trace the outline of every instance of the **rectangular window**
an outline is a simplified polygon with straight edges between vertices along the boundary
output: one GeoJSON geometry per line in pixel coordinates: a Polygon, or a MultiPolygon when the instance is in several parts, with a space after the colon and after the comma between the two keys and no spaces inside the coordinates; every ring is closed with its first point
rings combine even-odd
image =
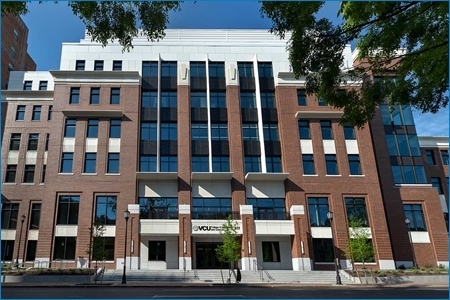
{"type": "Polygon", "coordinates": [[[16,121],[24,121],[25,116],[26,106],[24,105],[18,105],[17,108],[16,117],[16,121]]]}
{"type": "Polygon", "coordinates": [[[161,107],[166,108],[176,108],[177,106],[177,92],[161,92],[161,107]]]}
{"type": "Polygon", "coordinates": [[[15,240],[1,240],[1,260],[4,261],[13,261],[13,254],[15,240]]]}
{"type": "Polygon", "coordinates": [[[305,120],[304,120],[300,121],[298,121],[299,129],[299,133],[300,139],[307,139],[307,140],[311,139],[309,121],[305,120]]]}
{"type": "Polygon", "coordinates": [[[95,261],[114,261],[114,257],[115,237],[99,237],[99,239],[97,243],[94,242],[93,249],[93,255],[92,260],[95,261]]]}
{"type": "Polygon", "coordinates": [[[192,140],[208,140],[208,124],[204,123],[199,123],[201,124],[191,124],[191,136],[192,140]]]}
{"type": "Polygon", "coordinates": [[[335,175],[339,174],[338,168],[336,155],[332,154],[327,154],[326,156],[325,154],[327,175],[335,175]]]}
{"type": "Polygon", "coordinates": [[[85,69],[85,61],[83,60],[77,60],[76,63],[75,70],[79,70],[84,71],[85,69]]]}
{"type": "Polygon", "coordinates": [[[140,172],[156,172],[157,157],[156,156],[142,155],[140,157],[140,172]]]}
{"type": "Polygon", "coordinates": [[[332,128],[331,121],[320,121],[321,127],[322,139],[327,140],[332,140],[333,138],[333,133],[332,128]]]}
{"type": "Polygon", "coordinates": [[[258,62],[258,73],[259,77],[263,77],[268,78],[273,77],[272,67],[272,63],[270,62],[258,62]]]}
{"type": "Polygon", "coordinates": [[[442,159],[444,165],[449,165],[449,157],[448,150],[442,150],[440,151],[442,159]]]}
{"type": "Polygon", "coordinates": [[[16,50],[14,46],[11,46],[11,54],[13,58],[16,58],[16,50]]]}
{"type": "Polygon", "coordinates": [[[247,198],[247,205],[253,205],[253,213],[255,220],[289,220],[289,215],[286,211],[285,199],[281,198],[247,198]]]}
{"type": "Polygon", "coordinates": [[[102,71],[103,69],[104,62],[102,61],[96,60],[94,63],[94,71],[102,71]]]}
{"type": "Polygon", "coordinates": [[[215,139],[216,141],[219,140],[227,141],[228,139],[228,124],[211,124],[211,138],[214,142],[215,139]]]}
{"type": "Polygon", "coordinates": [[[99,120],[95,119],[90,119],[89,121],[88,119],[87,130],[87,138],[98,138],[98,130],[99,120]]]}
{"type": "Polygon", "coordinates": [[[171,198],[167,197],[163,198],[149,197],[139,197],[140,215],[140,219],[178,219],[178,199],[175,197],[171,198]]]}
{"type": "Polygon", "coordinates": [[[444,219],[446,224],[447,232],[449,231],[449,215],[448,213],[444,213],[444,219]]]}
{"type": "Polygon", "coordinates": [[[2,223],[1,229],[12,229],[10,230],[16,229],[17,223],[18,218],[19,204],[11,203],[2,203],[2,212],[1,225],[2,223]]]}
{"type": "Polygon", "coordinates": [[[422,156],[419,144],[418,138],[416,134],[412,135],[407,135],[410,149],[412,157],[413,156],[422,156]]]}
{"type": "Polygon", "coordinates": [[[177,172],[177,162],[178,164],[177,156],[161,156],[160,169],[161,172],[177,172]]]}
{"type": "Polygon", "coordinates": [[[161,62],[161,76],[167,76],[176,77],[177,75],[177,62],[170,62],[165,61],[161,62]]]}
{"type": "Polygon", "coordinates": [[[307,100],[306,91],[302,89],[298,89],[297,91],[298,105],[299,106],[307,106],[307,100]]]}
{"type": "Polygon", "coordinates": [[[70,104],[79,104],[80,88],[71,88],[69,103],[70,104]]]}
{"type": "Polygon", "coordinates": [[[355,140],[356,138],[354,126],[350,124],[345,124],[344,127],[344,135],[346,140],[355,140]]]}
{"type": "Polygon", "coordinates": [[[95,153],[86,153],[85,156],[85,160],[84,173],[96,173],[96,160],[97,154],[95,153]]]}
{"type": "Polygon", "coordinates": [[[258,131],[258,124],[242,124],[242,128],[243,140],[246,141],[257,141],[259,140],[258,131]]]}
{"type": "Polygon", "coordinates": [[[230,170],[229,162],[229,158],[228,156],[224,156],[222,157],[212,157],[212,168],[213,172],[229,172],[230,170]]]}
{"type": "Polygon", "coordinates": [[[120,155],[119,153],[109,153],[108,156],[108,160],[107,173],[119,173],[119,169],[120,155]]]}
{"type": "Polygon", "coordinates": [[[209,172],[209,157],[207,156],[193,156],[192,159],[192,172],[209,172]]]}
{"type": "Polygon", "coordinates": [[[97,105],[99,104],[100,96],[100,88],[91,88],[90,95],[90,104],[93,105],[97,105]]]}
{"type": "Polygon", "coordinates": [[[48,111],[48,116],[47,120],[49,121],[52,120],[53,107],[54,106],[50,105],[48,111]]]}
{"type": "Polygon", "coordinates": [[[80,198],[79,196],[59,196],[58,212],[57,221],[57,225],[77,225],[78,223],[79,206],[80,198]]]}
{"type": "Polygon", "coordinates": [[[279,242],[264,242],[263,240],[262,244],[263,260],[263,262],[280,262],[280,255],[279,242]]]}
{"type": "Polygon", "coordinates": [[[8,63],[8,71],[14,71],[14,68],[12,64],[10,63],[8,63]]]}
{"type": "Polygon", "coordinates": [[[39,148],[38,147],[39,134],[30,134],[29,137],[28,146],[27,150],[30,151],[35,151],[39,148]]]}
{"type": "Polygon", "coordinates": [[[7,165],[5,177],[5,182],[8,183],[15,183],[17,167],[17,165],[7,165]]]}
{"type": "Polygon", "coordinates": [[[76,237],[55,237],[54,257],[52,258],[55,260],[59,259],[62,260],[75,260],[76,246],[76,237]]]}
{"type": "Polygon", "coordinates": [[[241,108],[256,108],[256,97],[254,92],[240,92],[240,100],[241,108]]]}
{"type": "Polygon", "coordinates": [[[225,77],[224,62],[209,62],[209,76],[212,77],[225,77]]]}
{"type": "Polygon", "coordinates": [[[353,175],[360,175],[362,174],[360,161],[359,156],[358,154],[354,155],[348,155],[349,164],[350,174],[353,175]]]}
{"type": "Polygon", "coordinates": [[[427,161],[428,165],[435,165],[436,163],[434,155],[434,151],[432,150],[427,150],[425,151],[426,153],[427,161]]]}
{"type": "Polygon", "coordinates": [[[438,177],[431,177],[431,182],[433,187],[437,189],[439,194],[442,195],[444,194],[440,178],[438,177]]]}
{"type": "Polygon", "coordinates": [[[157,96],[157,92],[155,91],[142,91],[142,93],[141,97],[142,101],[141,104],[143,108],[157,108],[158,102],[157,96]]]}
{"type": "Polygon", "coordinates": [[[316,262],[334,262],[334,252],[333,248],[332,239],[323,239],[313,238],[314,260],[316,262]]]}
{"type": "Polygon", "coordinates": [[[324,101],[325,100],[320,97],[318,97],[318,105],[321,106],[328,106],[328,104],[324,101]]]}
{"type": "Polygon", "coordinates": [[[231,198],[192,198],[192,219],[216,219],[218,220],[223,219],[227,219],[232,213],[231,198]]]}
{"type": "Polygon", "coordinates": [[[117,196],[97,196],[96,199],[96,222],[97,222],[103,225],[116,225],[117,196]]]}
{"type": "Polygon", "coordinates": [[[43,165],[41,180],[41,183],[44,183],[45,181],[46,169],[46,165],[43,165]]]}
{"type": "Polygon", "coordinates": [[[238,67],[239,77],[254,77],[253,66],[253,62],[238,62],[238,67]]]}
{"type": "Polygon", "coordinates": [[[24,83],[23,90],[32,90],[32,81],[25,81],[24,83]]]}
{"type": "Polygon", "coordinates": [[[226,93],[224,92],[210,92],[210,107],[213,108],[226,108],[226,93]]]}
{"type": "Polygon", "coordinates": [[[206,92],[191,92],[190,94],[191,104],[191,108],[202,108],[200,107],[206,108],[207,106],[207,101],[206,92]]]}
{"type": "Polygon", "coordinates": [[[261,172],[261,166],[260,157],[254,156],[246,156],[245,159],[245,171],[246,173],[251,172],[261,172]]]}
{"type": "Polygon", "coordinates": [[[119,105],[120,103],[120,88],[111,88],[110,100],[110,104],[113,105],[119,105]]]}
{"type": "Polygon", "coordinates": [[[20,133],[13,133],[12,135],[11,133],[10,145],[9,150],[18,150],[20,149],[21,135],[20,133]]]}
{"type": "Polygon", "coordinates": [[[75,137],[76,127],[76,120],[74,119],[66,119],[65,125],[64,136],[65,137],[75,137]]]}
{"type": "Polygon", "coordinates": [[[272,157],[268,156],[267,158],[266,156],[266,168],[268,173],[280,173],[282,172],[281,157],[272,157]]]}
{"type": "Polygon", "coordinates": [[[166,261],[166,242],[164,241],[149,241],[148,244],[148,261],[166,261]]]}
{"type": "Polygon", "coordinates": [[[328,202],[328,198],[324,197],[308,197],[308,203],[310,222],[310,226],[313,227],[330,227],[330,222],[328,218],[327,219],[327,214],[329,210],[328,202]]]}
{"type": "Polygon", "coordinates": [[[206,77],[206,63],[204,62],[190,62],[190,77],[206,77]]]}
{"type": "Polygon", "coordinates": [[[29,240],[27,243],[26,257],[26,261],[34,261],[36,257],[37,244],[37,240],[29,240]]]}
{"type": "Polygon", "coordinates": [[[47,90],[48,81],[40,81],[39,84],[39,90],[43,91],[47,90]]]}
{"type": "Polygon", "coordinates": [[[144,61],[142,63],[142,76],[145,76],[158,77],[158,62],[144,61]]]}
{"type": "Polygon", "coordinates": [[[366,207],[364,198],[345,198],[345,202],[347,215],[347,220],[349,221],[354,220],[358,222],[361,222],[363,228],[364,227],[368,227],[369,225],[367,215],[366,207]]]}
{"type": "Polygon", "coordinates": [[[49,143],[49,135],[51,134],[47,133],[46,136],[45,151],[48,151],[49,143]]]}
{"type": "Polygon", "coordinates": [[[17,30],[15,29],[14,28],[13,32],[15,40],[18,41],[19,39],[19,34],[17,30]]]}
{"type": "Polygon", "coordinates": [[[35,169],[35,165],[25,165],[24,176],[23,182],[26,183],[33,183],[34,181],[35,169]]]}
{"type": "Polygon", "coordinates": [[[422,209],[422,205],[418,204],[404,204],[403,207],[404,208],[405,218],[409,218],[410,222],[408,226],[410,231],[427,231],[426,229],[424,217],[422,209]]]}
{"type": "Polygon", "coordinates": [[[60,172],[63,173],[72,173],[73,161],[73,153],[62,153],[62,159],[60,172]]]}
{"type": "Polygon", "coordinates": [[[274,92],[262,92],[260,93],[261,99],[261,107],[264,108],[276,108],[274,92]]]}
{"type": "Polygon", "coordinates": [[[32,230],[38,230],[39,228],[40,219],[41,211],[41,204],[39,203],[33,203],[32,206],[32,208],[30,220],[30,224],[29,229],[32,230]]]}
{"type": "Polygon", "coordinates": [[[151,140],[156,141],[157,139],[157,123],[143,122],[141,124],[141,140],[146,140],[150,141],[151,140]]]}
{"type": "Polygon", "coordinates": [[[177,124],[175,123],[161,123],[161,140],[167,141],[168,140],[176,141],[177,139],[177,124]]]}
{"type": "Polygon", "coordinates": [[[110,121],[110,125],[109,138],[120,138],[121,136],[121,120],[117,119],[111,119],[110,121]]]}
{"type": "Polygon", "coordinates": [[[315,173],[314,159],[313,154],[304,154],[302,155],[304,174],[307,175],[314,175],[315,173]]]}
{"type": "Polygon", "coordinates": [[[278,125],[276,124],[263,124],[263,127],[264,141],[277,141],[279,140],[278,133],[278,125]]]}
{"type": "Polygon", "coordinates": [[[32,121],[40,121],[41,115],[42,106],[33,106],[32,119],[32,121]]]}
{"type": "Polygon", "coordinates": [[[112,70],[115,71],[122,71],[122,61],[113,61],[113,66],[112,70]]]}

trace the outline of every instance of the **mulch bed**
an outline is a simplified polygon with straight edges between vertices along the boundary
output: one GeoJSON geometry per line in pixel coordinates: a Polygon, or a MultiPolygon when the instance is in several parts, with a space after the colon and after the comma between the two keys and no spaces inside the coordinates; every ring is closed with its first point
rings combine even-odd
{"type": "Polygon", "coordinates": [[[17,276],[39,276],[43,275],[48,276],[53,276],[72,275],[70,276],[77,275],[91,275],[95,274],[95,270],[91,269],[36,269],[26,270],[22,269],[22,270],[18,269],[20,270],[2,270],[2,275],[17,276]]]}

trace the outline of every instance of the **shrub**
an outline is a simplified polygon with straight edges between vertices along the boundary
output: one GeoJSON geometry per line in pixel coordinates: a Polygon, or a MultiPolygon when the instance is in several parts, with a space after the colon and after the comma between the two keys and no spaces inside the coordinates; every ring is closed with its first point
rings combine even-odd
{"type": "Polygon", "coordinates": [[[398,273],[398,271],[396,270],[391,270],[392,275],[397,275],[398,273]]]}
{"type": "Polygon", "coordinates": [[[373,273],[377,274],[381,271],[378,270],[373,270],[373,273]]]}
{"type": "Polygon", "coordinates": [[[432,266],[427,264],[428,265],[423,266],[427,269],[431,269],[432,267],[432,266]]]}
{"type": "Polygon", "coordinates": [[[440,274],[442,271],[443,270],[439,268],[435,268],[437,269],[434,269],[434,273],[436,274],[440,274]]]}
{"type": "Polygon", "coordinates": [[[406,269],[404,265],[404,264],[400,265],[398,267],[399,270],[405,270],[406,269]]]}
{"type": "Polygon", "coordinates": [[[383,271],[381,271],[379,275],[379,277],[386,277],[386,273],[383,271]]]}
{"type": "Polygon", "coordinates": [[[404,272],[405,274],[405,269],[399,269],[398,272],[403,274],[404,272]]]}
{"type": "Polygon", "coordinates": [[[438,268],[441,269],[446,269],[446,268],[443,264],[439,264],[438,268]]]}
{"type": "Polygon", "coordinates": [[[432,270],[431,268],[427,268],[426,271],[427,274],[430,274],[432,270]]]}
{"type": "Polygon", "coordinates": [[[420,272],[420,270],[418,269],[413,269],[413,274],[419,274],[420,272]]]}

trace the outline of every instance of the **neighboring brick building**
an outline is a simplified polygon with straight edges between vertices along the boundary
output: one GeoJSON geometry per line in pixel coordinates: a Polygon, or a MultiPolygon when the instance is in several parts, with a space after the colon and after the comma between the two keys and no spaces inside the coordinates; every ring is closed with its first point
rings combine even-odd
{"type": "MultiPolygon", "coordinates": [[[[63,43],[60,72],[12,72],[9,89],[3,92],[2,100],[11,112],[6,118],[2,157],[3,190],[2,199],[2,261],[14,260],[19,248],[19,261],[56,266],[61,259],[69,267],[86,267],[86,252],[89,242],[89,229],[95,219],[105,225],[105,249],[110,251],[105,263],[107,268],[121,268],[124,254],[125,224],[123,212],[128,209],[131,215],[128,225],[127,265],[134,269],[166,269],[219,268],[214,249],[220,244],[220,227],[230,213],[238,224],[242,248],[240,265],[243,270],[254,269],[255,262],[267,269],[307,270],[334,269],[333,236],[341,267],[348,268],[350,263],[343,254],[349,241],[348,219],[354,215],[364,220],[376,251],[371,267],[385,269],[412,265],[414,260],[404,216],[411,218],[410,233],[418,265],[448,265],[448,236],[439,194],[429,182],[434,176],[423,160],[409,106],[399,107],[392,114],[382,105],[373,121],[362,129],[338,125],[343,112],[324,105],[314,97],[304,95],[304,79],[296,80],[290,72],[285,42],[262,30],[167,30],[165,39],[157,43],[149,43],[145,37],[134,39],[132,52],[124,54],[116,43],[103,48],[86,37],[79,43],[63,43]],[[26,216],[21,245],[18,249],[20,229],[16,218],[26,216]],[[332,228],[326,214],[329,210],[334,213],[332,228]]],[[[345,66],[354,64],[349,45],[345,51],[345,66]]]]}

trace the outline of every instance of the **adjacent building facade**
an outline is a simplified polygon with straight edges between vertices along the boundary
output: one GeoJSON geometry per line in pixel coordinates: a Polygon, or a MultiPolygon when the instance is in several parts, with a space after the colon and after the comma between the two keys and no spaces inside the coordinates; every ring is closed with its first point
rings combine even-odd
{"type": "MultiPolygon", "coordinates": [[[[194,269],[220,267],[214,251],[221,242],[220,230],[229,214],[238,225],[238,234],[242,247],[240,265],[244,271],[259,265],[266,269],[306,270],[334,269],[334,246],[342,268],[352,267],[344,253],[351,235],[347,222],[352,216],[362,219],[376,252],[370,264],[373,268],[392,269],[400,266],[448,264],[448,187],[448,138],[417,137],[410,106],[398,107],[391,113],[387,106],[381,105],[374,120],[362,129],[338,125],[343,113],[304,93],[305,81],[290,74],[286,42],[262,30],[168,30],[163,42],[149,43],[145,37],[134,39],[132,52],[121,53],[121,45],[113,43],[104,48],[86,36],[80,43],[63,43],[60,70],[47,72],[12,72],[8,90],[2,91],[2,100],[8,107],[2,144],[2,260],[54,266],[87,267],[90,229],[95,221],[105,226],[104,244],[108,254],[104,262],[106,268],[122,268],[125,250],[126,265],[133,269],[194,269]],[[326,218],[328,210],[334,212],[332,222],[326,218]],[[131,213],[127,223],[122,213],[127,210],[131,213]],[[435,165],[427,159],[432,150],[435,165]],[[404,218],[411,220],[408,228],[404,218]],[[125,229],[128,241],[125,249],[125,229]]],[[[353,66],[354,60],[349,45],[345,52],[344,66],[353,66]]],[[[345,88],[358,88],[360,82],[350,82],[345,88]]]]}

